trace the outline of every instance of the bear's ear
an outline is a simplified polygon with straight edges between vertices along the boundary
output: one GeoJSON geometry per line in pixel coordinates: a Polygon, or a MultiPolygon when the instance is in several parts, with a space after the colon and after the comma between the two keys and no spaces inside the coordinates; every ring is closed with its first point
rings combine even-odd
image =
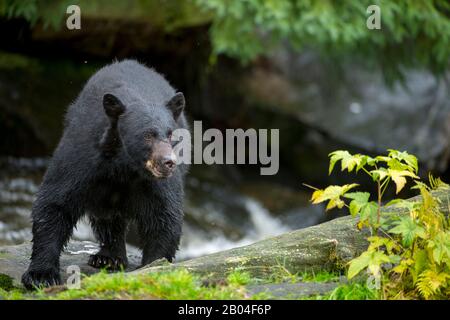
{"type": "Polygon", "coordinates": [[[125,112],[125,107],[123,103],[115,96],[112,94],[106,93],[103,97],[103,105],[105,112],[109,117],[117,119],[119,116],[125,112]]]}
{"type": "Polygon", "coordinates": [[[167,106],[172,113],[175,120],[179,120],[178,119],[183,110],[185,106],[185,99],[183,93],[179,92],[178,91],[166,104],[167,106]]]}

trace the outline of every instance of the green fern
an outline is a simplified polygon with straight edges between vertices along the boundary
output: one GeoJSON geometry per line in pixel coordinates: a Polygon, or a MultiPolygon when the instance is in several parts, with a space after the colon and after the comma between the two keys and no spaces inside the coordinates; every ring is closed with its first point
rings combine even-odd
{"type": "Polygon", "coordinates": [[[450,275],[444,272],[440,273],[436,273],[435,271],[428,269],[419,275],[419,277],[416,286],[420,294],[423,298],[428,299],[435,295],[439,294],[441,289],[448,285],[448,281],[447,281],[450,277],[450,275]]]}

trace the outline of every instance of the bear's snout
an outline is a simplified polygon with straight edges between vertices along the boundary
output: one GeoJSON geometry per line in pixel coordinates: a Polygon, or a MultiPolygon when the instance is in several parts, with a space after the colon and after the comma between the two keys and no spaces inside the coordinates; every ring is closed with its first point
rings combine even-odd
{"type": "Polygon", "coordinates": [[[176,164],[176,157],[173,151],[172,151],[170,155],[164,157],[163,160],[163,164],[168,170],[172,170],[175,168],[176,164]]]}
{"type": "Polygon", "coordinates": [[[146,169],[151,172],[154,177],[159,178],[167,178],[171,176],[173,172],[176,168],[176,163],[177,159],[175,154],[170,143],[164,141],[160,141],[154,145],[152,154],[150,158],[145,165],[146,169]]]}

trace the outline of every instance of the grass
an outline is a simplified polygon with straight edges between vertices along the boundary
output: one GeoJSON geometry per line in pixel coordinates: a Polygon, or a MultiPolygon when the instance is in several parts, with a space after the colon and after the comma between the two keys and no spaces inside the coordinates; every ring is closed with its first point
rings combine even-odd
{"type": "Polygon", "coordinates": [[[339,286],[329,293],[324,295],[317,295],[309,297],[304,298],[304,300],[377,300],[381,299],[379,291],[372,289],[368,288],[365,284],[357,282],[350,282],[352,283],[343,284],[339,286]]]}
{"type": "Polygon", "coordinates": [[[204,300],[255,299],[268,299],[268,294],[261,294],[250,296],[246,291],[244,286],[250,279],[250,275],[238,271],[230,273],[224,283],[209,285],[196,276],[185,270],[134,275],[122,273],[110,274],[103,272],[82,279],[80,289],[68,289],[62,286],[38,290],[30,293],[17,288],[10,290],[0,289],[0,297],[6,299],[27,299],[50,300],[95,299],[117,299],[122,300],[133,299],[204,300]]]}
{"type": "Polygon", "coordinates": [[[376,290],[368,288],[365,284],[357,283],[350,283],[338,287],[329,294],[324,297],[328,300],[375,300],[380,299],[379,292],[376,290]]]}
{"type": "MultiPolygon", "coordinates": [[[[104,272],[82,278],[80,289],[69,289],[64,286],[42,289],[31,292],[13,286],[11,280],[4,278],[1,283],[5,286],[0,286],[0,299],[17,300],[27,299],[46,300],[99,299],[103,300],[116,299],[120,300],[137,299],[195,300],[264,299],[271,299],[271,294],[265,292],[250,296],[246,289],[246,285],[260,283],[272,283],[321,282],[338,281],[340,273],[322,271],[314,273],[302,273],[294,275],[287,271],[274,273],[268,281],[251,277],[249,273],[237,269],[229,274],[225,280],[216,282],[212,281],[205,277],[201,278],[185,270],[181,270],[142,274],[132,274],[121,273],[111,274],[104,272]]],[[[306,297],[301,299],[324,300],[362,300],[379,299],[379,293],[368,288],[362,283],[353,282],[341,285],[327,295],[306,297]]]]}

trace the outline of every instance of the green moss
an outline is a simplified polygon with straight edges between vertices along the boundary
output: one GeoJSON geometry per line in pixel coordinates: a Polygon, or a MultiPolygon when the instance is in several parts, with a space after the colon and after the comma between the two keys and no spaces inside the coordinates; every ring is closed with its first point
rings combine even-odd
{"type": "Polygon", "coordinates": [[[23,290],[18,288],[14,285],[14,281],[13,278],[8,275],[0,273],[0,299],[19,300],[24,299],[24,292],[23,290]]]}
{"type": "Polygon", "coordinates": [[[37,62],[33,59],[31,59],[19,54],[9,53],[2,51],[0,51],[0,69],[6,70],[23,69],[33,69],[37,66],[37,62]]]}
{"type": "Polygon", "coordinates": [[[273,271],[270,275],[263,279],[252,279],[251,282],[266,283],[283,283],[287,282],[291,283],[306,282],[326,282],[335,281],[339,280],[340,274],[338,271],[333,271],[321,270],[317,271],[311,270],[303,272],[295,273],[291,273],[287,268],[282,265],[278,265],[273,271]]]}
{"type": "Polygon", "coordinates": [[[0,274],[0,289],[2,289],[6,291],[12,290],[14,288],[13,279],[9,276],[5,274],[1,273],[0,274]]]}
{"type": "Polygon", "coordinates": [[[336,272],[322,271],[318,271],[320,272],[310,272],[301,274],[300,279],[304,282],[323,282],[338,281],[340,276],[340,274],[336,272]]]}

